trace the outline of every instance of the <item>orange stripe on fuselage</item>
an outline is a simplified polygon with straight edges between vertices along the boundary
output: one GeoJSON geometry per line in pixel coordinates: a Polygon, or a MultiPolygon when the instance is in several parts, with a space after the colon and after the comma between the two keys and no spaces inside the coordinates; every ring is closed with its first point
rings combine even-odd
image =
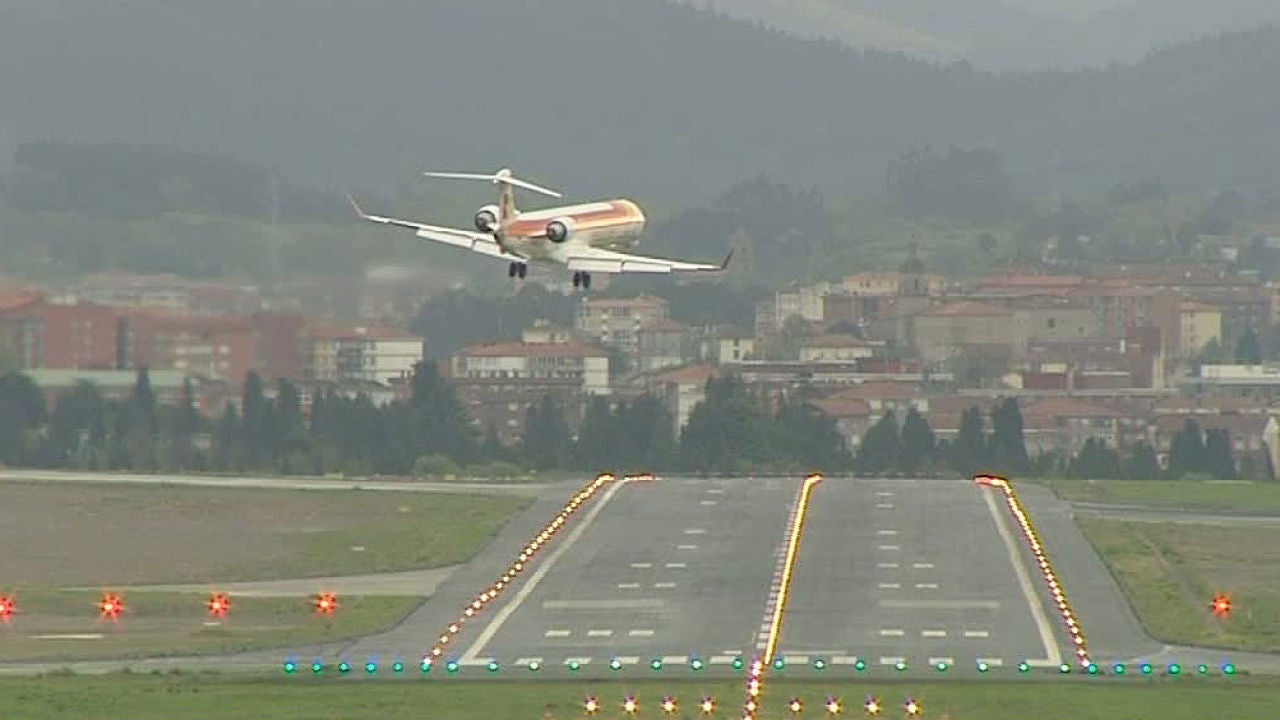
{"type": "Polygon", "coordinates": [[[608,201],[609,209],[581,212],[572,212],[570,208],[565,208],[566,212],[558,213],[553,209],[537,211],[538,218],[518,217],[506,225],[505,232],[508,236],[536,236],[545,233],[546,225],[555,217],[568,217],[573,220],[577,230],[596,230],[613,226],[625,226],[645,223],[645,216],[633,202],[626,200],[608,201]]]}

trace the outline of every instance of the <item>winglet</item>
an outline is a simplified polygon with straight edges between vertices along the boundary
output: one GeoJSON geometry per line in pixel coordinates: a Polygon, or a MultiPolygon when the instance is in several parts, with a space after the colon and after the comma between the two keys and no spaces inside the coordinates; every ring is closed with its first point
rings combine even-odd
{"type": "Polygon", "coordinates": [[[734,254],[734,250],[730,249],[722,262],[720,269],[722,271],[727,269],[734,254]]]}
{"type": "Polygon", "coordinates": [[[346,196],[349,202],[356,213],[362,218],[366,218],[369,216],[366,215],[358,204],[353,195],[352,196],[349,192],[346,196]]]}

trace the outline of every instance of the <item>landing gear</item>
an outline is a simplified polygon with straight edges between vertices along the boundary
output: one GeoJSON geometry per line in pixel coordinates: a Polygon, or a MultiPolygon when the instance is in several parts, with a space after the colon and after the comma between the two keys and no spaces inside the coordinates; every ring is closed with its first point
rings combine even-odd
{"type": "Polygon", "coordinates": [[[573,278],[573,284],[575,288],[581,287],[583,289],[589,289],[591,284],[591,278],[589,273],[585,272],[575,272],[573,278]]]}
{"type": "Polygon", "coordinates": [[[525,263],[515,262],[511,262],[509,265],[508,274],[509,278],[525,278],[527,273],[527,266],[525,263]]]}

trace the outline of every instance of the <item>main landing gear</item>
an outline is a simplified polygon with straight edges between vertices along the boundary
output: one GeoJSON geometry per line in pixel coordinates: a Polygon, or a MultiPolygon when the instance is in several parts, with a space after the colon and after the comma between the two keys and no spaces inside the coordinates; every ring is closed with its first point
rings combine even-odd
{"type": "Polygon", "coordinates": [[[517,262],[510,262],[508,273],[509,278],[516,278],[525,279],[527,272],[527,266],[525,263],[517,262]]]}
{"type": "Polygon", "coordinates": [[[573,278],[573,284],[575,288],[581,287],[583,289],[590,289],[591,281],[590,273],[579,271],[574,273],[573,278]]]}

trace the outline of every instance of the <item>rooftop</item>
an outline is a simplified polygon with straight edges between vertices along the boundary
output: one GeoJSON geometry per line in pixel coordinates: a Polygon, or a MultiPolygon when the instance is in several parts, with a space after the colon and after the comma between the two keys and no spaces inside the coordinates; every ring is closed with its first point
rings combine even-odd
{"type": "Polygon", "coordinates": [[[505,341],[501,342],[484,343],[467,346],[457,354],[461,357],[608,357],[604,350],[579,342],[555,343],[527,343],[515,341],[505,341]]]}

